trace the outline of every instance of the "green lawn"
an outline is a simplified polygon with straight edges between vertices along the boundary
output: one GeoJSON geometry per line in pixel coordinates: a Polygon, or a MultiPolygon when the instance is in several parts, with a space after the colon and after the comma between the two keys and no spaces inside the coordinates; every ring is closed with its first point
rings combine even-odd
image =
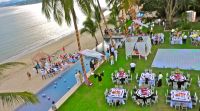
{"type": "MultiPolygon", "coordinates": [[[[169,33],[165,32],[165,43],[160,45],[153,46],[152,49],[152,53],[148,56],[148,60],[146,61],[143,59],[139,60],[137,56],[131,59],[127,60],[125,58],[125,52],[124,48],[119,49],[119,55],[118,62],[111,66],[107,63],[106,62],[102,64],[102,66],[97,69],[96,72],[100,72],[104,70],[105,72],[101,86],[99,86],[97,79],[96,79],[92,76],[91,75],[90,79],[93,83],[93,87],[89,87],[85,85],[82,85],[59,109],[59,111],[175,111],[175,109],[170,107],[169,104],[165,104],[165,97],[164,95],[167,89],[171,90],[169,89],[171,88],[167,86],[165,82],[165,77],[163,79],[163,83],[162,87],[158,88],[157,87],[159,97],[158,101],[160,101],[156,104],[154,104],[150,107],[141,107],[137,105],[132,100],[129,93],[129,97],[128,100],[126,104],[119,107],[115,107],[109,106],[106,102],[104,95],[104,92],[106,88],[111,88],[115,86],[112,82],[111,77],[111,73],[115,70],[120,68],[121,67],[128,71],[130,62],[134,62],[137,64],[135,72],[138,72],[139,74],[145,70],[143,69],[150,68],[155,55],[157,51],[157,49],[161,48],[172,49],[192,49],[197,48],[199,47],[192,46],[189,39],[187,40],[187,44],[181,45],[170,45],[169,42],[169,33]]],[[[182,70],[180,71],[189,72],[190,74],[193,79],[191,87],[187,90],[191,91],[192,96],[193,95],[195,91],[200,98],[200,91],[198,86],[197,85],[197,77],[199,73],[199,71],[194,71],[182,70]]],[[[166,69],[152,68],[154,73],[162,72],[164,76],[167,72],[170,73],[172,69],[166,69]]],[[[135,78],[135,76],[133,73],[133,82],[132,82],[128,85],[124,85],[125,88],[130,90],[134,87],[133,86],[137,85],[135,78]]],[[[160,27],[156,27],[155,32],[161,32],[164,30],[160,27]]],[[[194,108],[190,111],[198,111],[199,105],[194,108]]]]}

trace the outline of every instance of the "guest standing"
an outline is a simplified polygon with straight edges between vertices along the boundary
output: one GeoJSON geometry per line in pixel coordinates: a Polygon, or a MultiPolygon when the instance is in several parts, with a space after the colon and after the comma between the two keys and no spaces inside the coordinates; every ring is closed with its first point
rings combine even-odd
{"type": "Polygon", "coordinates": [[[130,63],[130,67],[133,74],[134,73],[136,64],[134,63],[130,63]]]}
{"type": "Polygon", "coordinates": [[[111,55],[113,55],[114,57],[114,53],[115,49],[113,45],[111,48],[111,55]]]}
{"type": "Polygon", "coordinates": [[[186,44],[187,39],[187,35],[184,35],[183,38],[183,44],[186,44]]]}
{"type": "Polygon", "coordinates": [[[98,73],[97,78],[98,76],[98,80],[100,86],[101,85],[102,77],[103,75],[98,73]]]}
{"type": "Polygon", "coordinates": [[[94,69],[94,63],[93,59],[91,60],[90,61],[90,65],[91,73],[93,73],[94,69]]]}
{"type": "Polygon", "coordinates": [[[114,56],[112,54],[110,57],[110,62],[112,66],[114,63],[114,56]]]}
{"type": "Polygon", "coordinates": [[[156,86],[161,87],[162,86],[162,82],[163,74],[162,76],[161,72],[159,72],[158,81],[158,85],[156,86]]]}
{"type": "Polygon", "coordinates": [[[54,101],[52,101],[52,111],[58,111],[54,101]]]}
{"type": "Polygon", "coordinates": [[[106,55],[106,61],[109,61],[110,53],[109,48],[107,48],[106,55]]]}
{"type": "Polygon", "coordinates": [[[75,74],[75,77],[78,85],[79,83],[80,85],[80,80],[78,72],[75,74]]]}
{"type": "Polygon", "coordinates": [[[83,77],[80,71],[80,69],[77,73],[78,77],[80,81],[81,84],[83,81],[83,77]]]}
{"type": "Polygon", "coordinates": [[[118,51],[115,49],[114,53],[115,61],[117,61],[118,55],[118,51]]]}

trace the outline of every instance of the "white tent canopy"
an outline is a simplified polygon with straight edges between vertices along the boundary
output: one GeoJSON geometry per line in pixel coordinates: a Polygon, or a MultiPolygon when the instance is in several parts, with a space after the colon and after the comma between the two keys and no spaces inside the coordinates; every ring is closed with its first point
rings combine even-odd
{"type": "Polygon", "coordinates": [[[126,59],[129,59],[127,58],[133,55],[133,51],[134,47],[138,50],[139,54],[139,59],[141,55],[142,56],[146,58],[144,59],[147,59],[147,57],[151,52],[151,46],[152,48],[150,37],[148,36],[133,36],[135,37],[131,37],[127,38],[127,40],[125,42],[126,55],[126,59]],[[139,37],[142,37],[143,41],[141,42],[137,42],[139,37]]]}
{"type": "Polygon", "coordinates": [[[79,54],[81,54],[85,56],[92,57],[100,59],[103,57],[101,56],[105,56],[104,55],[94,50],[85,49],[85,50],[80,51],[79,54]]]}

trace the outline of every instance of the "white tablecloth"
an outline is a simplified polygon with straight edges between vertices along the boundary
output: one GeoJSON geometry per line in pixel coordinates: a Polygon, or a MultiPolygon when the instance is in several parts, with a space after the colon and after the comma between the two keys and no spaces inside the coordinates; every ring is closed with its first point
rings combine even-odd
{"type": "Polygon", "coordinates": [[[154,75],[156,74],[152,73],[142,73],[140,77],[139,84],[140,87],[144,82],[145,84],[145,78],[148,78],[149,81],[147,82],[151,83],[149,84],[155,86],[155,76],[154,75]]]}
{"type": "Polygon", "coordinates": [[[182,82],[186,80],[186,77],[184,75],[180,74],[174,74],[170,76],[170,80],[177,82],[182,82]]]}
{"type": "Polygon", "coordinates": [[[171,44],[182,44],[182,38],[172,37],[171,44]]]}
{"type": "Polygon", "coordinates": [[[121,78],[125,78],[129,76],[125,73],[126,72],[121,71],[117,73],[116,76],[116,77],[120,79],[121,78]]]}
{"type": "Polygon", "coordinates": [[[107,99],[107,102],[113,101],[113,102],[118,100],[123,104],[125,104],[123,96],[124,96],[125,90],[126,89],[116,88],[111,88],[106,99],[107,99]]]}
{"type": "Polygon", "coordinates": [[[172,107],[177,103],[179,103],[187,105],[188,108],[192,108],[192,103],[190,93],[189,91],[175,90],[171,90],[170,94],[171,92],[171,99],[170,106],[172,107]]]}
{"type": "Polygon", "coordinates": [[[153,93],[152,92],[149,88],[146,88],[142,89],[138,89],[136,92],[136,93],[139,97],[144,98],[150,97],[153,93]]]}

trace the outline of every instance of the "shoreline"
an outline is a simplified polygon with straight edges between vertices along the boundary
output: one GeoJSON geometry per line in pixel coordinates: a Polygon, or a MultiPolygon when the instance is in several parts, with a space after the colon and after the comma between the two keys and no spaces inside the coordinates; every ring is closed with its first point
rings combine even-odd
{"type": "MultiPolygon", "coordinates": [[[[20,65],[14,66],[10,68],[5,70],[1,76],[0,74],[0,92],[15,92],[28,91],[33,93],[36,94],[51,82],[56,79],[57,76],[43,80],[42,79],[40,74],[35,74],[33,70],[33,64],[31,59],[33,55],[40,51],[44,51],[45,53],[52,54],[56,52],[58,50],[65,46],[65,52],[68,53],[73,53],[78,51],[78,48],[75,33],[72,33],[67,36],[60,39],[39,49],[23,56],[22,56],[14,61],[21,62],[23,62],[27,64],[24,66],[20,65]],[[26,73],[28,70],[31,74],[32,75],[31,80],[28,79],[26,73]]],[[[96,45],[95,39],[89,34],[87,33],[83,33],[85,34],[80,35],[80,39],[82,50],[85,49],[93,49],[96,45]]],[[[99,29],[98,28],[96,35],[99,43],[101,43],[103,40],[99,29]]],[[[11,108],[12,107],[9,107],[3,110],[9,111],[12,111],[17,108],[20,104],[16,104],[16,105],[11,108]]],[[[104,29],[105,27],[103,26],[102,28],[104,29]]],[[[72,67],[73,65],[69,66],[72,67]]],[[[61,73],[57,74],[60,75],[61,73]]]]}
{"type": "MultiPolygon", "coordinates": [[[[4,74],[4,76],[0,81],[0,91],[21,91],[19,90],[23,91],[25,90],[30,91],[34,93],[38,92],[38,86],[35,90],[35,88],[22,87],[27,84],[25,84],[20,87],[20,84],[16,85],[18,86],[16,88],[15,85],[11,85],[12,83],[12,82],[8,80],[12,80],[16,78],[10,76],[12,75],[12,76],[16,75],[16,74],[22,76],[23,73],[23,79],[28,82],[32,82],[34,78],[35,79],[39,77],[38,76],[40,76],[40,74],[33,74],[33,69],[32,71],[33,65],[31,58],[37,53],[37,52],[42,51],[51,55],[64,46],[65,46],[65,49],[66,53],[73,53],[78,51],[77,41],[76,40],[75,33],[72,33],[67,36],[60,39],[52,43],[46,45],[32,52],[20,57],[13,61],[19,62],[23,62],[26,63],[26,66],[20,66],[20,65],[12,67],[11,68],[4,71],[2,77],[4,74]],[[27,70],[28,71],[30,71],[32,75],[32,80],[29,81],[26,75],[27,70]],[[11,73],[16,73],[14,74],[11,73]],[[20,73],[22,74],[19,74],[20,73]]],[[[82,49],[91,49],[95,47],[95,39],[90,36],[89,34],[85,33],[81,35],[80,36],[81,45],[82,49]]],[[[102,39],[99,29],[96,34],[98,39],[99,43],[103,41],[103,37],[102,39]]],[[[48,80],[49,82],[48,78],[47,80],[40,80],[41,81],[47,81],[43,84],[49,83],[48,80]]],[[[41,87],[43,86],[41,83],[41,87]]],[[[18,80],[17,80],[18,82],[20,81],[18,80]]],[[[17,78],[19,78],[18,76],[17,78]]]]}

